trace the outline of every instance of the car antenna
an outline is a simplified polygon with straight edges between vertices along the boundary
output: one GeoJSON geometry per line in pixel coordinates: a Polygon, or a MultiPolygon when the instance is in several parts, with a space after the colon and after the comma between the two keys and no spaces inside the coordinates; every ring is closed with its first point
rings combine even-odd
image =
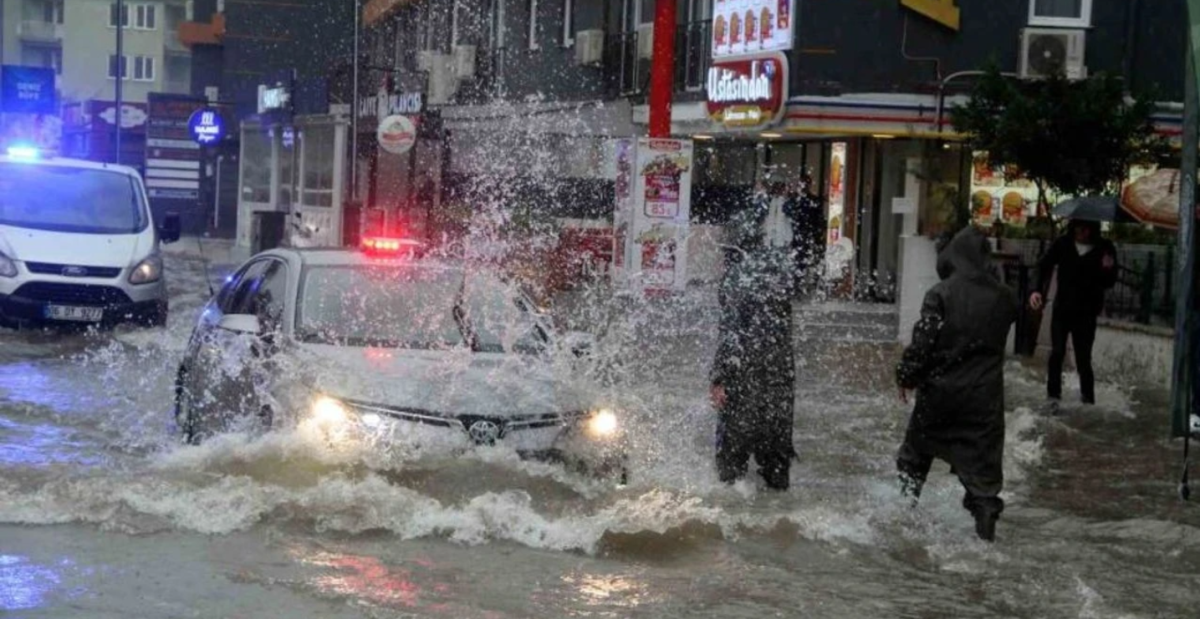
{"type": "Polygon", "coordinates": [[[209,295],[210,297],[215,296],[215,294],[211,279],[210,266],[204,252],[201,235],[196,235],[196,240],[200,255],[204,272],[204,278],[208,288],[209,295]]]}

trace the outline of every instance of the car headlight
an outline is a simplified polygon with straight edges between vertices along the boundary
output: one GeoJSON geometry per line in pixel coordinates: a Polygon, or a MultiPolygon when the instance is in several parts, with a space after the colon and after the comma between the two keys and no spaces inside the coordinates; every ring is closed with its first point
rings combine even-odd
{"type": "Polygon", "coordinates": [[[618,417],[615,412],[610,409],[600,409],[593,412],[586,422],[586,430],[588,434],[594,438],[603,439],[611,438],[617,435],[621,429],[618,417]]]}
{"type": "Polygon", "coordinates": [[[325,396],[319,396],[313,403],[311,407],[311,419],[321,425],[328,427],[340,427],[347,423],[350,417],[349,411],[343,403],[333,398],[325,396]]]}
{"type": "Polygon", "coordinates": [[[155,282],[161,279],[163,270],[163,265],[161,257],[157,256],[152,256],[145,259],[136,266],[130,274],[129,281],[133,284],[143,284],[155,282]]]}
{"type": "Polygon", "coordinates": [[[0,254],[0,277],[5,277],[9,278],[17,276],[17,270],[15,262],[3,254],[0,254]]]}

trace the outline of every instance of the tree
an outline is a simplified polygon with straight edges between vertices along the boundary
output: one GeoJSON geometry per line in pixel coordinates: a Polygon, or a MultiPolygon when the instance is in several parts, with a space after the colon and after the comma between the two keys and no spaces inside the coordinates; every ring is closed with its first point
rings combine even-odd
{"type": "Polygon", "coordinates": [[[1118,192],[1130,166],[1154,161],[1165,151],[1165,143],[1154,131],[1151,115],[1155,106],[1151,96],[1128,97],[1121,77],[1101,73],[1082,80],[1070,80],[1061,74],[1038,80],[1021,81],[1005,76],[992,65],[975,85],[969,101],[951,110],[951,119],[957,130],[967,135],[967,143],[973,150],[986,151],[993,165],[1014,166],[1037,186],[1040,213],[1048,189],[1067,195],[1093,195],[1118,192]]]}

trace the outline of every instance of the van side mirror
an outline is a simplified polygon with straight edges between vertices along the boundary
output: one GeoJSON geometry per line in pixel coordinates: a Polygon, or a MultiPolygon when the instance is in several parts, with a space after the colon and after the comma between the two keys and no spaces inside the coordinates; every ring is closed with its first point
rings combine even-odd
{"type": "Polygon", "coordinates": [[[168,212],[165,215],[159,227],[159,234],[161,242],[168,244],[178,241],[181,237],[181,222],[180,215],[175,212],[168,212]]]}
{"type": "Polygon", "coordinates": [[[252,314],[227,314],[222,317],[218,325],[220,329],[240,334],[253,335],[258,336],[261,332],[261,326],[257,316],[252,314]]]}

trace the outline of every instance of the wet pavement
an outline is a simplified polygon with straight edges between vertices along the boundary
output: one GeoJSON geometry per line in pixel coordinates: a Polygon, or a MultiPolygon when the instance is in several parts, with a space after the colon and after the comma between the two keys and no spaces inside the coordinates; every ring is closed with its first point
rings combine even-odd
{"type": "MultiPolygon", "coordinates": [[[[871,345],[797,344],[803,354],[795,433],[799,455],[788,494],[767,494],[750,481],[728,489],[717,483],[712,465],[713,414],[706,403],[705,364],[711,353],[711,312],[698,311],[674,334],[632,341],[628,372],[651,423],[637,442],[633,480],[621,489],[547,465],[522,461],[502,448],[484,449],[452,461],[422,461],[383,466],[360,453],[334,450],[287,431],[256,439],[233,434],[198,447],[181,447],[171,432],[169,385],[206,290],[204,264],[192,250],[178,249],[168,257],[173,313],[167,329],[96,334],[0,333],[0,615],[7,617],[1000,617],[1143,618],[1200,616],[1200,510],[1176,499],[1180,445],[1167,440],[1168,416],[1162,391],[1102,384],[1097,407],[1069,406],[1054,419],[1033,412],[1043,392],[1038,368],[1013,361],[1008,366],[1007,502],[994,546],[977,541],[957,484],[939,463],[919,509],[909,509],[897,498],[892,463],[908,415],[885,378],[892,350],[871,345]]],[[[209,250],[218,271],[229,269],[216,244],[209,250]]]]}

